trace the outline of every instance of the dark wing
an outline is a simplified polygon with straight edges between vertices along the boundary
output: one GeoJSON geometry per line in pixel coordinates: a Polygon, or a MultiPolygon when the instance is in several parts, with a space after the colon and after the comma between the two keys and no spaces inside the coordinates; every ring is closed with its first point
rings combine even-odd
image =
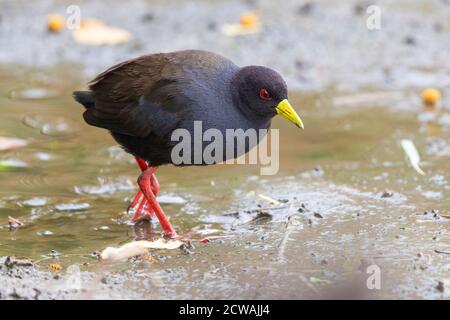
{"type": "Polygon", "coordinates": [[[111,68],[100,74],[88,84],[91,91],[78,92],[74,93],[74,98],[87,108],[83,115],[86,122],[91,125],[104,128],[114,132],[137,137],[146,137],[151,133],[158,135],[172,129],[178,121],[182,96],[177,75],[183,72],[176,65],[172,65],[165,54],[153,54],[126,61],[111,68]]]}

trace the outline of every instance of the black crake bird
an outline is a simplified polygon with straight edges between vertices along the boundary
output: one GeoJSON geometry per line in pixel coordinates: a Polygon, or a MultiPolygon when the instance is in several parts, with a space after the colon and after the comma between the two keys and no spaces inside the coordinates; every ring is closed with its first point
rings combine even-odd
{"type": "MultiPolygon", "coordinates": [[[[270,127],[272,117],[279,114],[303,129],[303,123],[287,100],[287,86],[282,77],[272,69],[260,66],[249,66],[240,68],[224,57],[207,51],[195,50],[186,50],[177,52],[152,54],[125,61],[106,70],[89,83],[89,91],[75,91],[72,96],[87,109],[82,116],[88,124],[109,130],[116,141],[128,152],[135,156],[142,173],[138,180],[140,190],[130,206],[136,210],[132,222],[147,216],[156,215],[166,235],[174,237],[176,233],[156,200],[159,185],[154,174],[158,166],[172,163],[171,152],[176,142],[171,140],[171,134],[176,129],[194,130],[194,121],[201,121],[203,131],[214,128],[224,133],[226,129],[266,129],[270,127]]],[[[246,153],[253,146],[246,144],[243,149],[246,153]]],[[[224,151],[223,161],[227,159],[224,151]]],[[[241,155],[236,153],[234,157],[241,155]]]]}

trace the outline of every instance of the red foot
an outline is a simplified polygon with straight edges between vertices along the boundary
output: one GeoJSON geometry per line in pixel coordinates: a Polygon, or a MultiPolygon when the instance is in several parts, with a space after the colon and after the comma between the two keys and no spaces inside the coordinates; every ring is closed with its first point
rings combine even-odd
{"type": "Polygon", "coordinates": [[[153,175],[157,168],[155,167],[148,167],[140,176],[138,179],[138,184],[142,193],[150,206],[151,206],[162,227],[164,231],[166,236],[174,238],[178,236],[176,233],[162,209],[156,199],[156,195],[153,189],[157,189],[158,185],[156,179],[153,175]]]}
{"type": "Polygon", "coordinates": [[[156,215],[164,231],[166,236],[173,238],[177,238],[177,235],[156,199],[156,197],[159,191],[159,184],[154,174],[157,168],[158,167],[149,167],[145,161],[138,157],[135,158],[142,172],[138,179],[138,183],[140,190],[132,202],[129,208],[135,210],[134,216],[130,221],[134,223],[143,219],[150,219],[152,215],[156,215]]]}

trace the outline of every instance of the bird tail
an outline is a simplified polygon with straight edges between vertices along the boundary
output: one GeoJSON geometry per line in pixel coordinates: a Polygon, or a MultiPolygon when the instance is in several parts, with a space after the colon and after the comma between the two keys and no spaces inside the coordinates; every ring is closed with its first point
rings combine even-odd
{"type": "Polygon", "coordinates": [[[95,103],[93,92],[89,91],[74,91],[73,94],[72,93],[74,99],[81,104],[87,109],[94,107],[95,103]]]}

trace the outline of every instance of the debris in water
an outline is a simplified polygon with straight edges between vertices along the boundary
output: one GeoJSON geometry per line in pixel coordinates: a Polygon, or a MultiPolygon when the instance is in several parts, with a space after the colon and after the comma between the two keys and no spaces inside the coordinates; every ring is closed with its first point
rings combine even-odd
{"type": "Polygon", "coordinates": [[[312,275],[309,279],[310,282],[313,283],[322,283],[329,284],[332,282],[330,281],[325,279],[321,279],[313,276],[312,275]]]}
{"type": "Polygon", "coordinates": [[[381,198],[391,198],[394,194],[395,193],[386,190],[382,193],[381,198]]]}
{"type": "Polygon", "coordinates": [[[323,217],[320,213],[316,212],[314,212],[314,217],[318,218],[323,219],[323,217]]]}
{"type": "Polygon", "coordinates": [[[185,254],[193,254],[193,251],[191,250],[195,249],[191,242],[185,242],[187,243],[183,243],[180,247],[182,253],[185,254]]]}
{"type": "Polygon", "coordinates": [[[20,160],[11,159],[7,159],[5,160],[0,160],[0,171],[6,171],[11,170],[24,168],[28,166],[29,165],[25,162],[20,160]]]}
{"type": "Polygon", "coordinates": [[[37,232],[37,235],[42,236],[50,236],[54,234],[52,231],[46,230],[42,232],[37,232]]]}
{"type": "Polygon", "coordinates": [[[143,240],[131,242],[124,245],[118,248],[110,247],[105,248],[101,253],[100,256],[102,260],[110,260],[115,261],[127,259],[131,257],[140,255],[148,253],[148,249],[166,249],[171,250],[179,248],[183,245],[183,242],[178,240],[169,240],[159,239],[155,241],[149,241],[143,240]]]}
{"type": "Polygon", "coordinates": [[[205,244],[210,243],[211,240],[215,240],[226,239],[233,238],[237,237],[237,235],[232,234],[228,235],[223,235],[209,236],[201,239],[197,241],[205,244]]]}
{"type": "Polygon", "coordinates": [[[292,226],[292,214],[293,204],[291,204],[288,210],[287,217],[288,215],[287,220],[285,226],[285,230],[284,235],[280,243],[278,250],[278,259],[282,261],[285,260],[285,253],[287,242],[289,239],[290,234],[292,231],[291,224],[292,226]]]}
{"type": "Polygon", "coordinates": [[[303,213],[307,211],[306,205],[303,203],[302,203],[300,208],[298,210],[299,213],[303,213]]]}
{"type": "Polygon", "coordinates": [[[272,219],[272,215],[269,212],[260,210],[262,211],[259,211],[256,216],[249,219],[243,222],[242,224],[253,223],[260,222],[272,219]]]}
{"type": "Polygon", "coordinates": [[[22,139],[16,138],[4,137],[0,137],[0,151],[2,151],[14,149],[23,147],[27,145],[28,143],[27,141],[22,139]]]}
{"type": "Polygon", "coordinates": [[[445,286],[443,281],[438,281],[438,283],[436,287],[436,289],[440,292],[444,292],[445,290],[445,286]]]}
{"type": "Polygon", "coordinates": [[[434,252],[440,254],[449,254],[450,256],[450,250],[446,251],[439,250],[435,249],[434,252]]]}
{"type": "Polygon", "coordinates": [[[9,228],[10,231],[13,230],[20,228],[20,227],[24,226],[24,223],[19,220],[14,218],[10,216],[8,216],[8,220],[9,228]]]}
{"type": "Polygon", "coordinates": [[[42,161],[48,161],[54,158],[53,157],[53,156],[47,153],[43,152],[39,152],[35,153],[35,158],[42,161]]]}
{"type": "Polygon", "coordinates": [[[419,174],[424,175],[426,174],[422,171],[422,170],[419,165],[420,163],[420,157],[418,152],[412,140],[406,139],[402,139],[401,142],[402,147],[404,151],[408,157],[410,162],[412,166],[419,174]]]}
{"type": "Polygon", "coordinates": [[[60,254],[59,252],[55,250],[51,250],[50,255],[52,258],[55,258],[61,255],[60,254]]]}

